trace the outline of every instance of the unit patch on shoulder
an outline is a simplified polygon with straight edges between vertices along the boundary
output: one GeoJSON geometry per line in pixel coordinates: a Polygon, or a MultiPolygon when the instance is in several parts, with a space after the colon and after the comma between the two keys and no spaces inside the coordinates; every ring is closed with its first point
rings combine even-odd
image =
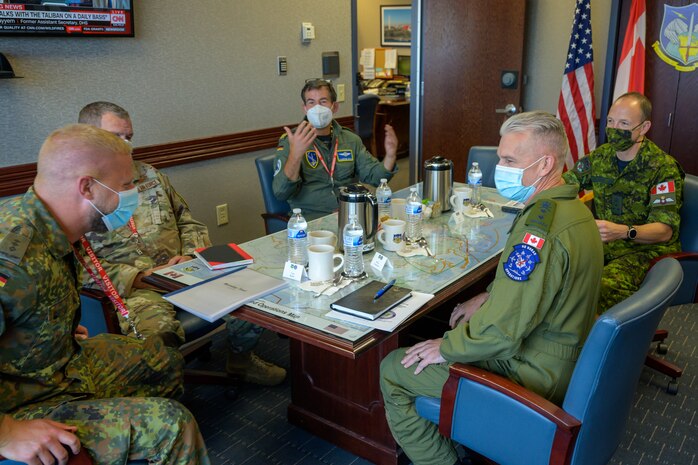
{"type": "Polygon", "coordinates": [[[0,257],[4,258],[18,266],[22,259],[30,242],[30,238],[10,231],[2,240],[0,243],[0,257]]]}
{"type": "Polygon", "coordinates": [[[349,162],[354,161],[354,157],[353,152],[352,150],[342,150],[337,152],[337,161],[340,162],[349,162]]]}
{"type": "Polygon", "coordinates": [[[588,173],[590,171],[591,167],[590,161],[588,157],[583,157],[576,163],[575,168],[578,173],[583,175],[588,173]]]}
{"type": "Polygon", "coordinates": [[[305,155],[306,161],[311,168],[315,169],[318,165],[319,161],[318,156],[315,150],[308,150],[310,151],[306,151],[305,155]]]}
{"type": "Polygon", "coordinates": [[[658,184],[651,189],[650,196],[650,202],[652,206],[667,206],[676,204],[675,191],[675,184],[673,180],[663,182],[658,184]]]}
{"type": "Polygon", "coordinates": [[[505,274],[511,279],[515,281],[524,281],[528,280],[529,275],[534,271],[536,264],[540,263],[540,259],[536,249],[530,245],[521,243],[514,246],[513,250],[510,254],[503,266],[505,274]]]}

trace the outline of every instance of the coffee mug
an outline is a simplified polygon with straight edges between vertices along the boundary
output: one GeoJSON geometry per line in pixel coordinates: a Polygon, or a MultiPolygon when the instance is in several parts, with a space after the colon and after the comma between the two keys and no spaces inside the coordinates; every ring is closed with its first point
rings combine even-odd
{"type": "Polygon", "coordinates": [[[328,281],[333,279],[335,273],[343,267],[344,259],[342,255],[334,252],[334,246],[325,244],[313,245],[308,247],[308,258],[309,262],[308,269],[308,274],[311,281],[328,281]],[[339,264],[334,265],[334,262],[339,258],[339,264]]]}
{"type": "Polygon", "coordinates": [[[337,241],[337,237],[334,232],[327,230],[318,230],[314,231],[309,231],[308,236],[309,245],[331,245],[332,247],[336,247],[337,241]]]}
{"type": "Polygon", "coordinates": [[[391,219],[382,223],[382,229],[378,232],[377,237],[378,241],[382,244],[385,250],[390,251],[400,251],[404,246],[404,240],[403,236],[405,231],[406,221],[398,219],[391,219]]]}
{"type": "Polygon", "coordinates": [[[470,202],[471,198],[472,191],[470,187],[457,187],[453,189],[453,194],[450,198],[450,202],[455,212],[462,212],[465,206],[470,202]]]}
{"type": "Polygon", "coordinates": [[[406,219],[406,214],[405,209],[406,203],[406,199],[400,198],[393,198],[391,202],[392,217],[405,221],[406,219]]]}

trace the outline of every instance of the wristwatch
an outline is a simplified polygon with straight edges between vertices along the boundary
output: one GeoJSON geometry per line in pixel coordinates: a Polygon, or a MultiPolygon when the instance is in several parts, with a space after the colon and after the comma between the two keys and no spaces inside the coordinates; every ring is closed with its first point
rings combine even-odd
{"type": "Polygon", "coordinates": [[[635,240],[637,236],[637,230],[632,226],[628,226],[627,237],[627,239],[631,240],[635,240]]]}

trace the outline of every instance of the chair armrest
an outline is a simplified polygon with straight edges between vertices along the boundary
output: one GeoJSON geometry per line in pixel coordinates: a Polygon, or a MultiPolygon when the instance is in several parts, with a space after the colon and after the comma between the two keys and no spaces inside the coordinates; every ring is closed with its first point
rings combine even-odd
{"type": "Polygon", "coordinates": [[[286,222],[288,222],[290,218],[288,215],[285,215],[273,213],[261,213],[262,218],[266,220],[269,219],[277,219],[286,222]]]}
{"type": "MultiPolygon", "coordinates": [[[[509,416],[503,420],[492,419],[493,422],[502,421],[519,426],[511,426],[525,434],[531,434],[537,442],[548,444],[551,456],[562,460],[554,463],[564,463],[571,454],[582,423],[560,407],[504,377],[474,366],[457,363],[450,366],[450,375],[444,386],[442,393],[439,429],[444,436],[451,438],[453,434],[454,416],[462,415],[465,408],[457,409],[460,388],[468,387],[468,407],[474,404],[483,405],[482,410],[511,412],[509,416]],[[516,422],[531,426],[524,428],[516,422]],[[467,383],[461,386],[461,380],[467,383]],[[546,443],[546,435],[550,441],[546,443]]],[[[473,444],[463,444],[492,459],[487,450],[478,450],[479,438],[473,437],[473,444]]],[[[481,418],[480,425],[484,425],[489,421],[481,418]]],[[[505,434],[495,430],[493,434],[505,434]]],[[[461,399],[465,399],[465,394],[461,393],[461,399]]],[[[524,438],[523,443],[531,442],[524,438]]],[[[463,441],[458,438],[454,437],[459,442],[463,441]]],[[[523,455],[525,451],[518,450],[523,455]]]]}

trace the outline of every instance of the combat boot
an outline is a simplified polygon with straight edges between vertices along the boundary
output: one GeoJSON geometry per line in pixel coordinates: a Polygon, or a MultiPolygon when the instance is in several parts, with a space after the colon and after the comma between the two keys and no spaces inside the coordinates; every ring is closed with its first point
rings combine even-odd
{"type": "Polygon", "coordinates": [[[269,362],[263,360],[251,351],[240,353],[234,353],[229,350],[226,365],[226,370],[229,375],[239,378],[246,382],[268,386],[272,386],[280,384],[286,378],[286,370],[269,362]]]}

